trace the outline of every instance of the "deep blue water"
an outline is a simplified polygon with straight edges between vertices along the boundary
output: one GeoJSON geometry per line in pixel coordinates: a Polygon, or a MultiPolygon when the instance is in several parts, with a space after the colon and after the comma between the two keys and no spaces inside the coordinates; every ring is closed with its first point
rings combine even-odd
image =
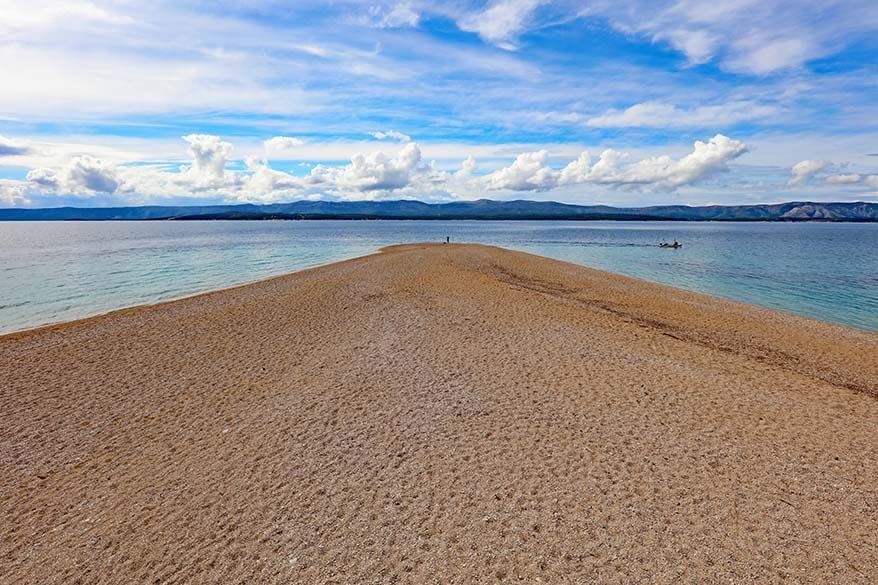
{"type": "Polygon", "coordinates": [[[371,252],[382,246],[397,243],[427,241],[481,242],[516,249],[823,320],[878,331],[878,224],[652,222],[320,221],[235,221],[225,222],[0,222],[0,332],[7,332],[220,288],[371,252]],[[686,245],[680,250],[659,249],[657,242],[678,239],[686,245]]]}

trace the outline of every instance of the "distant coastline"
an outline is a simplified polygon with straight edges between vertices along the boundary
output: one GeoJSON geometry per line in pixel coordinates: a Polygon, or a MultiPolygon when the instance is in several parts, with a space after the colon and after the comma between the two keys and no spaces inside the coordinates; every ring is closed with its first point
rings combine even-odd
{"type": "Polygon", "coordinates": [[[13,208],[0,208],[0,221],[151,221],[160,220],[183,221],[228,220],[476,220],[641,221],[711,221],[734,222],[747,221],[792,222],[816,221],[823,222],[878,222],[878,203],[858,202],[792,202],[773,204],[730,206],[696,206],[674,205],[626,208],[597,205],[588,206],[527,200],[499,201],[482,199],[475,201],[430,204],[414,200],[337,202],[333,201],[305,201],[260,205],[251,204],[192,206],[156,206],[85,208],[68,207],[31,209],[13,208]]]}

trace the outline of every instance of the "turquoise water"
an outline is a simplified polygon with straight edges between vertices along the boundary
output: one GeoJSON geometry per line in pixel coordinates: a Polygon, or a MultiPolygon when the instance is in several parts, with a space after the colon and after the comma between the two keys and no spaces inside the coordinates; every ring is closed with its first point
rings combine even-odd
{"type": "Polygon", "coordinates": [[[215,289],[372,252],[382,246],[397,243],[427,241],[481,242],[512,248],[827,321],[878,331],[878,224],[822,224],[635,222],[323,221],[210,222],[38,222],[0,223],[0,332],[8,332],[215,289]],[[683,241],[686,245],[680,250],[659,249],[656,245],[662,239],[683,241]]]}

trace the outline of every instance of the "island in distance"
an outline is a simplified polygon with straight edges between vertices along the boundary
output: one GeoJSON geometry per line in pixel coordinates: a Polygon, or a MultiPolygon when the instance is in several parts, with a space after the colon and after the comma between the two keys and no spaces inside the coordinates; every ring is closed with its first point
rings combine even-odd
{"type": "Polygon", "coordinates": [[[261,205],[251,204],[196,206],[153,206],[86,208],[66,207],[34,209],[0,209],[0,220],[11,221],[137,220],[248,220],[271,219],[420,219],[454,220],[467,219],[494,220],[626,220],[725,221],[825,221],[878,222],[878,203],[860,202],[838,202],[834,203],[794,202],[761,205],[709,206],[666,205],[635,208],[625,208],[600,205],[576,205],[547,201],[500,201],[480,200],[433,204],[412,200],[376,201],[302,201],[261,205]]]}

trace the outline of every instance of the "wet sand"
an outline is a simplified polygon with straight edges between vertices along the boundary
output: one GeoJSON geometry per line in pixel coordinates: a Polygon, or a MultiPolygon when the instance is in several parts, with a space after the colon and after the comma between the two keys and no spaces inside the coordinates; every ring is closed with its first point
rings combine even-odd
{"type": "Polygon", "coordinates": [[[399,246],[378,254],[214,293],[0,338],[0,583],[667,583],[878,582],[878,335],[786,315],[532,256],[480,245],[399,246]]]}

